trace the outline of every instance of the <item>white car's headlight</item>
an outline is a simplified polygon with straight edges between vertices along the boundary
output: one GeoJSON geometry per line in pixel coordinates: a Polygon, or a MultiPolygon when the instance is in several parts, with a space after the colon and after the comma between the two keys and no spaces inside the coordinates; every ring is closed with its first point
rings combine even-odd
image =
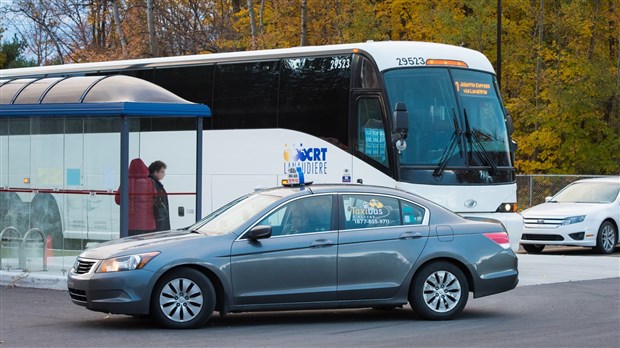
{"type": "Polygon", "coordinates": [[[583,215],[579,216],[576,216],[568,217],[563,220],[562,225],[566,225],[578,223],[583,222],[586,216],[587,215],[583,215]]]}
{"type": "Polygon", "coordinates": [[[104,260],[100,265],[97,270],[98,273],[104,273],[124,271],[139,269],[143,268],[147,263],[161,252],[151,252],[147,253],[133,255],[123,256],[104,260]]]}

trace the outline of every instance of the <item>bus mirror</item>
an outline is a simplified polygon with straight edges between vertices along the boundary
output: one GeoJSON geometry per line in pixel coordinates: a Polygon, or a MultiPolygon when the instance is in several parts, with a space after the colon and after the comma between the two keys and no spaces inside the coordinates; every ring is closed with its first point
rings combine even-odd
{"type": "Polygon", "coordinates": [[[409,127],[408,116],[407,109],[405,103],[398,102],[395,106],[393,118],[394,128],[394,133],[401,134],[402,138],[406,139],[409,127]]]}
{"type": "Polygon", "coordinates": [[[507,111],[505,119],[507,130],[509,135],[512,135],[514,132],[514,127],[512,118],[508,112],[507,111]]]}

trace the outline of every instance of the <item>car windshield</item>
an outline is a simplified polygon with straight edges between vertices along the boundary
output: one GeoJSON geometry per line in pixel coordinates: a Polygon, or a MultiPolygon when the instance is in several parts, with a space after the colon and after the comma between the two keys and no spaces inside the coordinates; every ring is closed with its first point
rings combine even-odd
{"type": "Polygon", "coordinates": [[[268,206],[281,198],[275,195],[261,194],[254,194],[242,197],[218,209],[188,229],[195,231],[211,236],[229,234],[246,221],[268,206]]]}
{"type": "Polygon", "coordinates": [[[566,187],[555,196],[554,196],[550,202],[555,203],[610,203],[614,201],[620,191],[620,184],[595,182],[582,182],[578,183],[575,183],[566,187]]]}

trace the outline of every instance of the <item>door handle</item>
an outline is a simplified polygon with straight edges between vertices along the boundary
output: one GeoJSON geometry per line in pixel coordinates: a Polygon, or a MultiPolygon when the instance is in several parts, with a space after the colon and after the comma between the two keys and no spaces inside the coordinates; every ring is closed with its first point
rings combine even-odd
{"type": "Polygon", "coordinates": [[[310,246],[311,248],[315,248],[326,247],[335,245],[335,243],[333,241],[324,239],[320,239],[311,243],[310,246]]]}
{"type": "Polygon", "coordinates": [[[413,239],[422,238],[423,236],[423,234],[419,232],[413,232],[409,231],[401,234],[400,233],[399,239],[413,239]]]}

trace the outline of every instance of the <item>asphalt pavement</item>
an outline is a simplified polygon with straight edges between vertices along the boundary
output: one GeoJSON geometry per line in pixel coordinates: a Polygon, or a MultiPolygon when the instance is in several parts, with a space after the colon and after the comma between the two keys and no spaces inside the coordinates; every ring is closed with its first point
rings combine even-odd
{"type": "Polygon", "coordinates": [[[214,316],[203,329],[179,331],[162,329],[151,319],[92,312],[71,303],[66,291],[2,287],[0,295],[0,333],[1,347],[275,347],[553,347],[618,347],[620,343],[620,278],[613,278],[518,287],[509,292],[478,299],[471,299],[461,317],[453,321],[433,322],[420,320],[408,307],[390,311],[368,309],[249,313],[231,314],[225,317],[214,316]]]}
{"type": "MultiPolygon", "coordinates": [[[[92,312],[72,303],[66,291],[0,286],[0,348],[11,347],[216,347],[463,347],[620,347],[620,249],[611,255],[598,255],[585,248],[548,248],[540,255],[519,253],[520,284],[515,290],[478,299],[471,298],[461,317],[453,321],[433,322],[420,320],[408,307],[390,311],[367,309],[249,313],[231,314],[223,318],[216,314],[205,327],[197,330],[178,331],[161,329],[152,319],[92,312]]],[[[48,286],[53,275],[33,274],[22,280],[48,286]]],[[[64,282],[64,276],[57,275],[59,285],[64,282]]]]}

